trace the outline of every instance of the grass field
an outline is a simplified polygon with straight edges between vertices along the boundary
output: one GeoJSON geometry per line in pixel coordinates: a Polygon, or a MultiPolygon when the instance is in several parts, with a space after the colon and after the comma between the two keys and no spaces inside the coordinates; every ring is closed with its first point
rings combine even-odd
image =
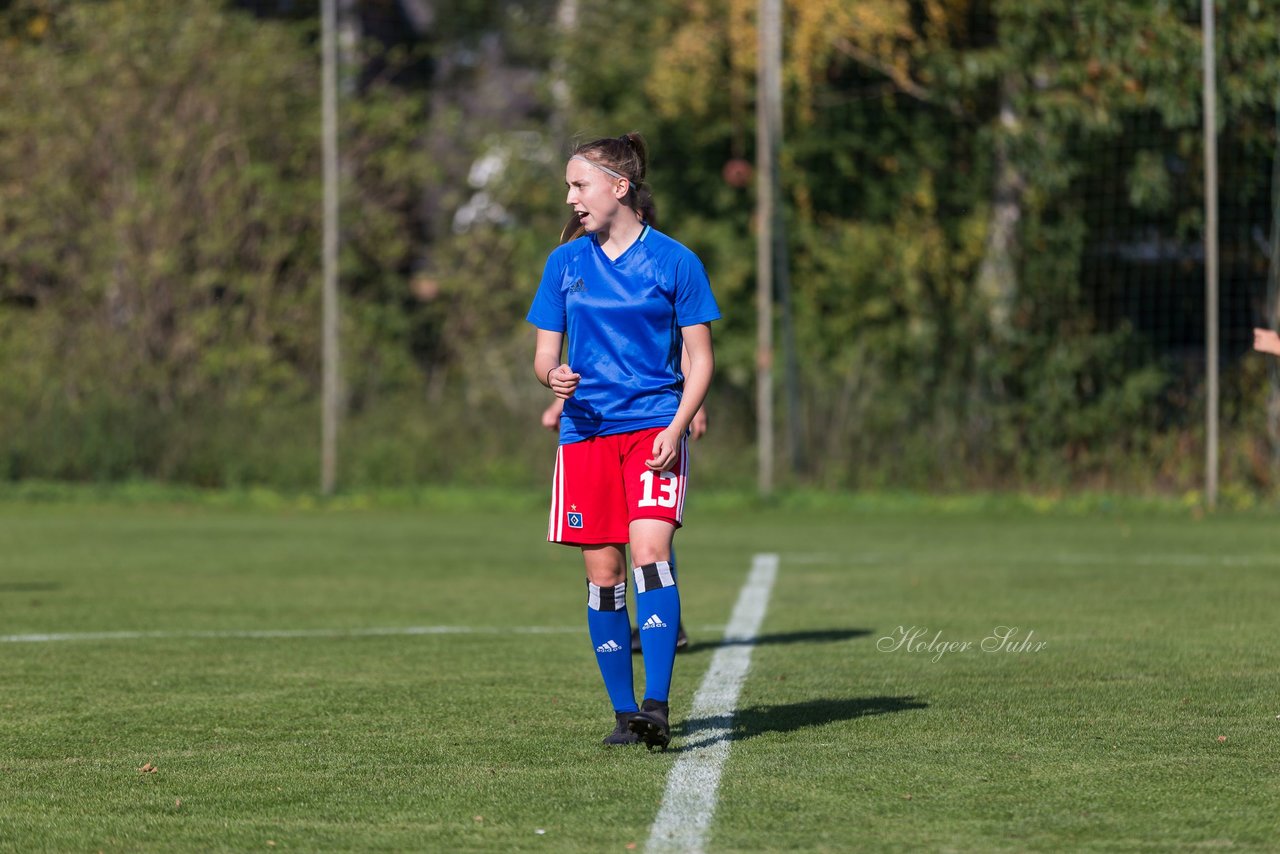
{"type": "Polygon", "coordinates": [[[683,720],[755,554],[779,554],[779,571],[740,699],[708,851],[1275,850],[1280,826],[1280,646],[1275,635],[1280,588],[1279,516],[1264,511],[1197,518],[1172,506],[1037,512],[1016,502],[854,501],[767,509],[694,497],[678,544],[685,617],[694,645],[677,662],[673,751],[601,748],[612,721],[583,627],[584,591],[577,553],[545,544],[541,502],[432,501],[419,508],[222,507],[203,502],[0,502],[0,851],[642,851],[681,745],[697,735],[683,720]],[[1017,627],[1014,650],[981,649],[1000,627],[1017,627]],[[455,627],[463,633],[371,634],[407,627],[455,627]]]}

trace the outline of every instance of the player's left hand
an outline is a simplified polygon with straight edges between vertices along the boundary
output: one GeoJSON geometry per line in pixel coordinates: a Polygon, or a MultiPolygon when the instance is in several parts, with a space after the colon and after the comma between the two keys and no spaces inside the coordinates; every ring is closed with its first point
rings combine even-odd
{"type": "Polygon", "coordinates": [[[654,440],[652,454],[652,458],[646,461],[646,466],[652,471],[669,471],[674,467],[680,447],[680,437],[669,428],[658,433],[654,440]]]}

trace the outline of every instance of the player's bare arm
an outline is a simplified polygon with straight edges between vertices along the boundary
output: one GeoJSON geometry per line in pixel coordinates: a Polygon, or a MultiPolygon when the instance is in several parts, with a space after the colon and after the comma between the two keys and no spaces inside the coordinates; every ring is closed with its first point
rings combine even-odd
{"type": "Polygon", "coordinates": [[[561,363],[561,355],[563,344],[563,333],[538,328],[535,348],[534,371],[540,381],[550,389],[561,400],[571,397],[576,389],[580,376],[567,365],[561,363]]]}
{"type": "Polygon", "coordinates": [[[669,471],[677,459],[681,440],[704,401],[714,372],[714,360],[710,324],[704,323],[681,328],[687,363],[684,390],[680,405],[669,427],[658,434],[654,441],[652,456],[645,464],[654,471],[669,471]]]}
{"type": "Polygon", "coordinates": [[[1274,331],[1266,329],[1254,328],[1254,349],[1257,351],[1280,356],[1280,334],[1274,331]]]}
{"type": "MultiPolygon", "coordinates": [[[[690,424],[689,433],[691,439],[698,440],[707,432],[708,424],[705,402],[694,415],[690,424]]],[[[687,346],[682,346],[681,353],[681,371],[687,378],[690,368],[689,356],[687,346]]]]}

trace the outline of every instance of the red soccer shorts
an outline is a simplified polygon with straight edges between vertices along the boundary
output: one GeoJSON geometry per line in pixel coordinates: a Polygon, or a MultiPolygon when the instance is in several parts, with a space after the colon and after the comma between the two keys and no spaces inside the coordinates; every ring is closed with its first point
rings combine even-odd
{"type": "Polygon", "coordinates": [[[629,542],[629,522],[639,519],[657,519],[669,521],[677,528],[681,526],[687,475],[687,440],[682,438],[676,461],[671,471],[656,472],[645,466],[645,460],[652,458],[653,441],[663,428],[650,428],[632,432],[598,437],[559,446],[554,475],[548,538],[550,542],[572,545],[585,545],[629,542]]]}

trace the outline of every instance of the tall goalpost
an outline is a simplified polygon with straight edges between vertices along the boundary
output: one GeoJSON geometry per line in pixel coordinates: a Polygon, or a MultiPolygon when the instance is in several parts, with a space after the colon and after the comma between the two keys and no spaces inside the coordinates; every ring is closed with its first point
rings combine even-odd
{"type": "Polygon", "coordinates": [[[1206,348],[1206,399],[1205,498],[1208,509],[1216,508],[1218,488],[1219,371],[1218,190],[1217,157],[1215,46],[1215,24],[1213,0],[1202,0],[1204,149],[1205,185],[1205,233],[1204,238],[1205,266],[1206,348]]]}
{"type": "Polygon", "coordinates": [[[777,142],[781,121],[781,93],[780,76],[781,54],[781,0],[759,0],[757,25],[758,31],[758,53],[756,107],[757,245],[757,352],[756,356],[758,491],[763,497],[772,494],[774,475],[773,467],[774,455],[772,366],[774,357],[773,334],[773,286],[776,217],[778,203],[777,142]]]}
{"type": "Polygon", "coordinates": [[[325,496],[333,493],[336,481],[338,411],[338,246],[339,190],[337,132],[337,0],[322,0],[322,110],[323,164],[322,323],[321,491],[325,496]]]}

